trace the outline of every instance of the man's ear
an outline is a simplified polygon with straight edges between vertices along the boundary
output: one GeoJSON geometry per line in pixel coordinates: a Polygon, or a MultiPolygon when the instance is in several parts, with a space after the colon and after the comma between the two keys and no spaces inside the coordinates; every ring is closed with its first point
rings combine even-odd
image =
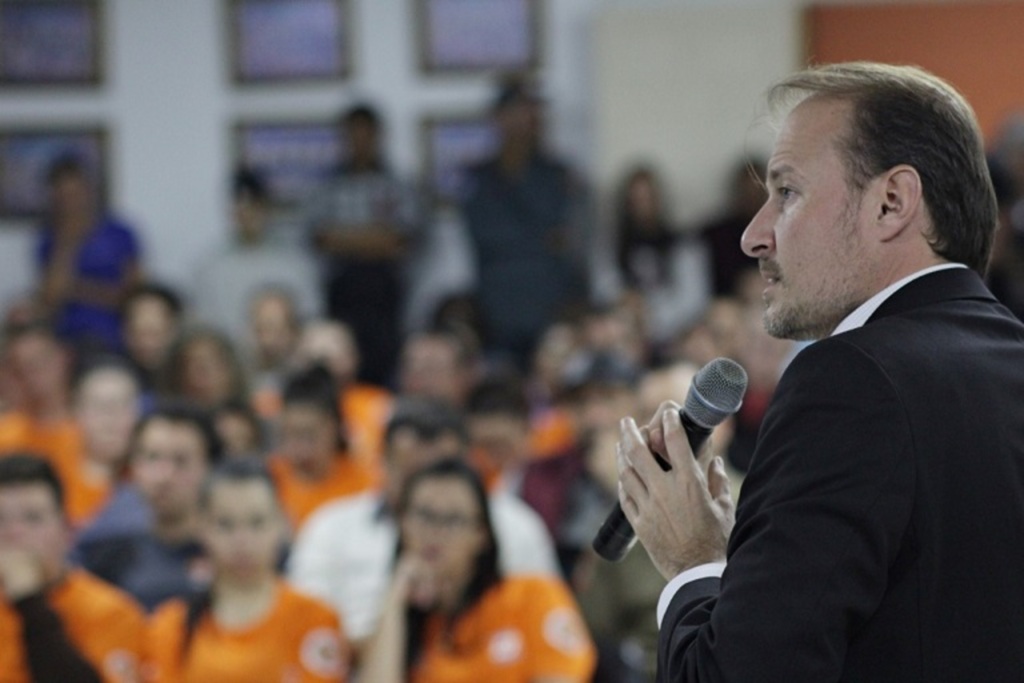
{"type": "Polygon", "coordinates": [[[920,177],[916,169],[908,165],[898,165],[888,170],[872,183],[871,198],[875,203],[875,218],[878,229],[876,234],[881,241],[886,242],[897,238],[913,223],[919,218],[923,207],[923,190],[920,177]]]}

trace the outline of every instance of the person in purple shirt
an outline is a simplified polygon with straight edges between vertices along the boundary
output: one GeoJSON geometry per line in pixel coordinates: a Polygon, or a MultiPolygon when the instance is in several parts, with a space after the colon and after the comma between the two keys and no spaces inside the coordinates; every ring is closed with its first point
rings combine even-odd
{"type": "Polygon", "coordinates": [[[59,335],[72,343],[89,348],[117,351],[121,347],[119,308],[125,293],[141,280],[140,245],[133,229],[104,211],[97,201],[94,186],[82,161],[69,155],[57,159],[50,167],[47,178],[50,195],[50,210],[42,229],[35,254],[39,274],[38,299],[44,313],[51,317],[59,335]]]}

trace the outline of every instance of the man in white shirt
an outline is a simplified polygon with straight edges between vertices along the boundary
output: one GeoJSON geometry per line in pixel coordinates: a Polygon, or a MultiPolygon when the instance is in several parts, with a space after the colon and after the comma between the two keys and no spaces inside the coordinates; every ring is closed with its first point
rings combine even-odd
{"type": "MultiPolygon", "coordinates": [[[[358,649],[374,631],[388,585],[397,542],[397,526],[392,512],[397,504],[405,481],[413,472],[440,459],[467,455],[468,437],[461,415],[441,402],[406,398],[399,401],[387,428],[385,450],[385,483],[381,490],[322,506],[307,520],[293,547],[288,567],[288,577],[294,585],[330,602],[341,615],[346,634],[358,649]]],[[[528,573],[557,574],[557,565],[551,540],[539,516],[522,501],[510,494],[498,491],[490,495],[491,511],[499,545],[499,559],[502,570],[508,575],[528,573]]]]}

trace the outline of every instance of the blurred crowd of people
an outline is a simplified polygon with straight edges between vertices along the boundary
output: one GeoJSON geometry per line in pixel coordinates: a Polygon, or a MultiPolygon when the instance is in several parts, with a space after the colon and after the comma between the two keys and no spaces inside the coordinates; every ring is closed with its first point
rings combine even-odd
{"type": "MultiPolygon", "coordinates": [[[[55,159],[50,171],[51,208],[37,239],[38,284],[31,297],[7,305],[0,369],[0,669],[11,681],[357,680],[368,681],[644,681],[652,677],[657,628],[653,615],[663,581],[640,546],[618,565],[597,560],[589,544],[617,495],[615,445],[621,417],[648,418],[664,400],[683,400],[696,369],[719,355],[737,359],[751,380],[743,407],[713,437],[739,482],[750,459],[762,415],[794,345],[768,337],[761,327],[760,275],[738,246],[741,233],[764,199],[757,159],[736,164],[726,207],[703,226],[684,230],[671,218],[659,169],[642,165],[625,171],[607,228],[596,227],[594,202],[582,177],[543,145],[543,101],[526,79],[502,81],[492,111],[502,140],[494,155],[468,168],[457,206],[477,272],[475,288],[446,297],[412,330],[402,322],[409,291],[407,264],[431,230],[417,184],[397,176],[381,155],[381,115],[367,104],[349,108],[340,120],[347,144],[335,174],[303,209],[304,238],[281,239],[273,227],[265,180],[243,168],[233,178],[234,238],[231,247],[204,260],[187,292],[148,279],[145,255],[132,229],[98,203],[88,168],[72,157],[55,159]]],[[[992,288],[1017,315],[1024,315],[1024,258],[1014,220],[1024,223],[1016,187],[1024,187],[1024,153],[1009,145],[991,160],[1004,218],[991,275],[992,288]]]]}

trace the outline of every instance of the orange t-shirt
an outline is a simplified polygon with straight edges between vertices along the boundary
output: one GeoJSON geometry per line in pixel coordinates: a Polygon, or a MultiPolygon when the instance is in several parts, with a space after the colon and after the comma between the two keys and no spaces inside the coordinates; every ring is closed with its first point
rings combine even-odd
{"type": "Polygon", "coordinates": [[[104,480],[97,481],[87,478],[83,471],[84,446],[81,431],[73,420],[66,420],[53,425],[42,425],[23,413],[11,413],[0,417],[0,456],[14,452],[24,452],[42,456],[54,467],[64,486],[65,510],[68,518],[74,528],[81,528],[97,514],[109,497],[113,488],[112,482],[104,480]]]}
{"type": "Polygon", "coordinates": [[[576,444],[577,437],[575,425],[572,416],[565,408],[552,407],[540,412],[531,419],[530,448],[535,458],[542,459],[561,454],[576,444]]]}
{"type": "Polygon", "coordinates": [[[318,481],[311,481],[296,474],[284,456],[274,456],[269,463],[269,468],[277,486],[279,500],[291,523],[293,531],[297,531],[309,515],[317,508],[326,502],[372,489],[377,485],[379,477],[375,468],[351,457],[346,452],[336,453],[332,460],[330,468],[326,476],[318,481]]]}
{"type": "Polygon", "coordinates": [[[255,624],[247,627],[230,629],[219,626],[209,612],[199,619],[186,652],[184,646],[187,605],[181,600],[170,601],[159,608],[151,620],[146,640],[145,679],[146,683],[314,683],[346,681],[349,654],[338,618],[328,606],[300,593],[279,581],[271,611],[255,624]]]}
{"type": "MultiPolygon", "coordinates": [[[[339,411],[349,445],[349,451],[359,459],[375,465],[379,464],[383,452],[387,422],[390,418],[393,402],[393,396],[388,390],[374,385],[364,384],[354,384],[340,391],[338,398],[339,411]]],[[[274,389],[266,388],[254,393],[252,401],[253,408],[264,420],[275,420],[281,414],[282,404],[280,393],[274,389]]]]}
{"type": "Polygon", "coordinates": [[[544,676],[558,676],[582,683],[590,680],[596,661],[596,653],[573,597],[561,581],[547,577],[523,576],[503,579],[497,586],[491,588],[470,611],[460,617],[454,626],[451,640],[443,639],[441,617],[434,617],[427,624],[423,653],[411,676],[411,683],[525,683],[544,676]]]}
{"type": "MultiPolygon", "coordinates": [[[[143,648],[144,616],[140,607],[126,594],[82,570],[73,570],[47,593],[47,601],[61,621],[70,641],[97,671],[106,683],[135,683],[138,679],[139,663],[143,648]]],[[[0,599],[0,683],[30,683],[31,679],[22,645],[21,623],[19,615],[4,600],[0,599]]]]}
{"type": "Polygon", "coordinates": [[[339,397],[343,423],[346,428],[350,452],[365,462],[376,464],[380,462],[384,447],[386,425],[390,417],[393,404],[393,398],[390,392],[383,388],[367,384],[355,384],[342,391],[339,397]]]}
{"type": "Polygon", "coordinates": [[[67,464],[63,463],[56,468],[64,486],[64,507],[68,520],[74,529],[80,529],[87,525],[100,511],[111,497],[114,489],[114,483],[108,480],[96,481],[86,479],[81,472],[81,464],[76,462],[67,464]]]}
{"type": "Polygon", "coordinates": [[[51,424],[43,424],[22,412],[15,411],[0,416],[0,455],[16,452],[25,452],[40,455],[56,466],[63,462],[69,462],[76,457],[81,447],[79,428],[74,420],[68,419],[51,424]]]}

